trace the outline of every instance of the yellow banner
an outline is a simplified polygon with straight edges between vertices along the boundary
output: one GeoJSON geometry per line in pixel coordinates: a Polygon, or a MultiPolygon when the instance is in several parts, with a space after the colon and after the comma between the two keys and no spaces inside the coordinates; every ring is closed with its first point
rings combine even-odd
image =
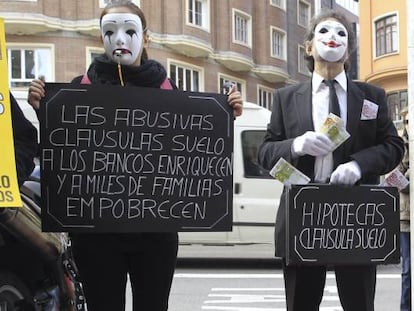
{"type": "Polygon", "coordinates": [[[22,204],[17,179],[12,128],[10,99],[9,95],[8,74],[8,69],[6,47],[4,24],[4,20],[0,17],[0,137],[1,147],[0,170],[0,207],[20,207],[22,204]]]}

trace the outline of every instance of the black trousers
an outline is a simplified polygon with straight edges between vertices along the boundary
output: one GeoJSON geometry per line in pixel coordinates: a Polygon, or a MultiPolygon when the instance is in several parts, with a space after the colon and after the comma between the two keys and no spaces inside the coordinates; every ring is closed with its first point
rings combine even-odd
{"type": "Polygon", "coordinates": [[[83,285],[88,311],[101,311],[105,310],[118,311],[125,311],[125,298],[127,275],[129,273],[132,290],[133,304],[133,311],[166,311],[168,307],[168,301],[176,263],[178,244],[177,233],[135,233],[131,234],[77,234],[72,235],[73,252],[83,285]]]}
{"type": "MultiPolygon", "coordinates": [[[[286,266],[284,261],[283,266],[285,284],[287,311],[318,311],[323,295],[326,277],[326,266],[286,266]]],[[[339,298],[344,311],[374,311],[374,304],[376,280],[376,265],[350,266],[334,266],[334,268],[339,298]]]]}

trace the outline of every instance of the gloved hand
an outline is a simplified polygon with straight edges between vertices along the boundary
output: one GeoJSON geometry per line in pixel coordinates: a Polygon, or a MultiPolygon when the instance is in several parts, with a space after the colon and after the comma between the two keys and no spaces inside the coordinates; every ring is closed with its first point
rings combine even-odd
{"type": "Polygon", "coordinates": [[[292,146],[292,150],[294,154],[301,156],[307,154],[313,156],[322,156],[327,154],[333,150],[334,144],[326,135],[319,133],[311,131],[307,131],[307,132],[300,136],[294,139],[292,146]]]}
{"type": "Polygon", "coordinates": [[[332,184],[354,185],[361,177],[361,170],[357,162],[355,161],[352,161],[339,165],[331,175],[330,182],[332,184]]]}

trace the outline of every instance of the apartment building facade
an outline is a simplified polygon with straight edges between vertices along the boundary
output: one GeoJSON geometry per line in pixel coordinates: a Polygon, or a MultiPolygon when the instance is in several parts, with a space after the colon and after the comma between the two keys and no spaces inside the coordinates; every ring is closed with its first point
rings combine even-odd
{"type": "Polygon", "coordinates": [[[395,123],[398,129],[402,129],[402,120],[401,111],[408,107],[408,95],[407,91],[408,85],[407,77],[408,71],[407,65],[408,61],[407,54],[408,49],[407,44],[407,15],[406,0],[384,1],[376,1],[364,0],[359,0],[360,20],[360,41],[364,48],[360,50],[360,79],[367,82],[377,85],[385,89],[387,97],[389,112],[395,123]]]}
{"type": "MultiPolygon", "coordinates": [[[[303,58],[304,52],[303,39],[311,16],[322,7],[333,7],[348,11],[334,1],[288,0],[131,0],[141,7],[146,16],[151,40],[148,51],[150,58],[156,59],[164,65],[169,75],[182,90],[193,91],[220,92],[223,84],[228,81],[236,83],[241,91],[244,100],[256,103],[267,108],[271,108],[273,89],[308,79],[309,74],[303,58]]],[[[108,0],[1,0],[0,5],[0,16],[5,20],[6,37],[9,65],[9,79],[12,92],[21,102],[26,99],[28,85],[33,78],[43,75],[48,82],[70,82],[72,78],[85,72],[93,57],[103,52],[100,36],[99,17],[108,0]]]]}

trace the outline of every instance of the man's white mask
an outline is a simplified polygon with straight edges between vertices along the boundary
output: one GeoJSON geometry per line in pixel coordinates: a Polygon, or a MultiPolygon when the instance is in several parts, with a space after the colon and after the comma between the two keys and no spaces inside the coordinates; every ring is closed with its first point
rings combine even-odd
{"type": "Polygon", "coordinates": [[[105,15],[104,15],[101,21],[101,31],[105,52],[109,58],[111,58],[114,62],[126,65],[130,65],[134,63],[140,54],[143,46],[143,32],[141,19],[137,15],[129,13],[110,13],[105,15]]]}
{"type": "Polygon", "coordinates": [[[340,23],[336,21],[332,20],[324,20],[318,24],[315,28],[315,33],[314,37],[316,50],[321,58],[329,62],[336,62],[341,60],[344,56],[347,50],[348,46],[348,33],[345,27],[340,23]]]}

